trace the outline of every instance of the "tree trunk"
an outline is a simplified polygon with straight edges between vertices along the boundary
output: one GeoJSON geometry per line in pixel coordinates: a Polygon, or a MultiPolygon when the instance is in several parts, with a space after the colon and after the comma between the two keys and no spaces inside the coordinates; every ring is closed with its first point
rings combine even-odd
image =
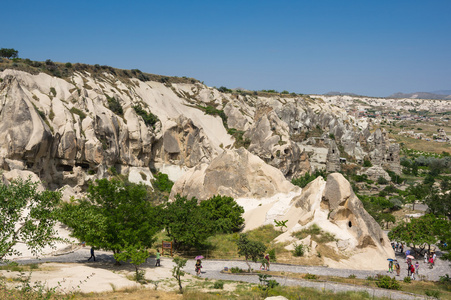
{"type": "Polygon", "coordinates": [[[247,259],[246,258],[246,263],[248,266],[248,271],[250,274],[251,270],[251,267],[247,259]]]}

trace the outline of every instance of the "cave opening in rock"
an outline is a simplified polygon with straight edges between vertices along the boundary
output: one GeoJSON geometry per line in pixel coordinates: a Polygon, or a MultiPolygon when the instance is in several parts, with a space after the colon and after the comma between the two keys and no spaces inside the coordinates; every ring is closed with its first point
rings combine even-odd
{"type": "Polygon", "coordinates": [[[58,168],[60,170],[68,172],[72,172],[73,170],[73,166],[69,165],[67,165],[61,164],[63,165],[59,165],[58,168]]]}
{"type": "Polygon", "coordinates": [[[349,220],[348,225],[351,229],[352,225],[352,222],[350,221],[349,220]]]}

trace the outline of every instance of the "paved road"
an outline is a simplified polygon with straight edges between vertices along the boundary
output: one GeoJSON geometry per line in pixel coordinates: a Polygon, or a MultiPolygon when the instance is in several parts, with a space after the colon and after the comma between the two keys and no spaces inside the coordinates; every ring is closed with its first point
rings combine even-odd
{"type": "MultiPolygon", "coordinates": [[[[274,277],[280,284],[290,286],[300,286],[332,290],[335,292],[344,291],[365,291],[376,297],[385,297],[393,299],[428,299],[424,296],[417,296],[400,292],[338,283],[319,281],[297,280],[279,277],[274,277]]],[[[253,283],[259,283],[258,275],[234,275],[220,273],[225,268],[238,267],[244,269],[248,269],[247,264],[243,261],[209,260],[204,260],[201,277],[219,280],[224,280],[241,281],[253,283]]],[[[271,266],[271,271],[281,271],[299,273],[310,273],[315,275],[348,277],[350,275],[354,275],[358,278],[365,278],[379,274],[388,274],[380,271],[363,271],[312,266],[305,266],[281,264],[272,263],[271,266]]],[[[39,260],[31,258],[24,258],[17,261],[24,264],[48,262],[75,263],[86,263],[90,255],[89,248],[83,248],[70,253],[58,256],[44,257],[39,260]]],[[[451,275],[451,269],[449,263],[438,259],[437,266],[431,270],[426,267],[421,261],[420,274],[426,275],[429,280],[438,280],[439,276],[443,275],[447,273],[451,275]]],[[[114,262],[112,252],[96,251],[97,262],[114,262]]],[[[194,270],[195,260],[188,260],[185,270],[194,276],[194,270]]],[[[161,262],[163,266],[173,266],[172,259],[163,257],[161,262]]],[[[408,274],[402,263],[401,276],[396,278],[401,280],[408,274]]],[[[147,263],[147,266],[153,267],[155,263],[155,258],[150,258],[147,263]]],[[[252,269],[258,269],[260,264],[258,263],[251,263],[252,269]]],[[[403,256],[398,253],[398,260],[401,260],[403,256]]]]}

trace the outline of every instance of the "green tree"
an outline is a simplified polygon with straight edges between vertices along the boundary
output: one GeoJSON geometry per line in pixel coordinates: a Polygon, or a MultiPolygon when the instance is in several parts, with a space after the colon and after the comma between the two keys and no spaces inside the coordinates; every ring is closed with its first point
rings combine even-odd
{"type": "Polygon", "coordinates": [[[207,219],[211,220],[211,225],[213,228],[214,233],[228,233],[235,232],[241,229],[244,224],[244,220],[242,216],[244,209],[236,203],[236,201],[231,197],[216,195],[211,198],[207,200],[200,202],[200,208],[207,219]]]}
{"type": "Polygon", "coordinates": [[[262,242],[249,240],[247,234],[240,234],[238,241],[236,242],[238,249],[238,254],[245,257],[246,265],[247,263],[249,272],[251,271],[251,267],[249,263],[249,259],[250,260],[254,262],[257,262],[259,258],[263,257],[266,250],[266,247],[262,242]]]}
{"type": "Polygon", "coordinates": [[[0,51],[0,57],[4,57],[9,59],[13,58],[17,58],[18,56],[18,51],[12,48],[1,48],[0,51]]]}
{"type": "Polygon", "coordinates": [[[179,287],[180,293],[183,293],[183,289],[181,281],[181,277],[185,275],[185,272],[182,270],[185,265],[186,265],[187,261],[188,260],[180,257],[174,257],[173,262],[175,263],[175,267],[174,265],[172,272],[173,277],[177,280],[179,287]]]}
{"type": "Polygon", "coordinates": [[[171,238],[177,247],[181,246],[181,245],[190,247],[193,246],[199,248],[206,239],[214,233],[214,228],[208,218],[205,218],[203,211],[199,208],[197,199],[193,197],[189,200],[185,197],[176,194],[175,200],[166,204],[166,206],[163,210],[163,216],[162,221],[167,235],[171,238]]]}
{"type": "Polygon", "coordinates": [[[428,205],[428,212],[429,212],[437,216],[447,216],[445,217],[451,218],[451,194],[448,190],[448,192],[443,192],[443,190],[440,194],[438,191],[433,189],[427,197],[426,197],[424,202],[428,205]]]}
{"type": "Polygon", "coordinates": [[[62,205],[60,216],[61,221],[73,229],[73,235],[79,239],[85,241],[89,244],[101,249],[111,250],[116,254],[133,244],[137,249],[144,248],[150,248],[155,239],[155,234],[161,229],[160,224],[160,213],[158,208],[152,207],[151,203],[146,200],[147,192],[144,186],[112,180],[102,179],[89,186],[86,199],[77,200],[77,205],[66,203],[62,205]]]}
{"type": "Polygon", "coordinates": [[[449,234],[449,225],[451,225],[449,221],[439,218],[431,214],[427,214],[418,218],[411,218],[409,222],[403,222],[391,230],[388,235],[389,238],[398,242],[402,242],[412,246],[415,252],[423,253],[427,245],[429,253],[430,249],[430,246],[438,241],[443,235],[443,231],[447,231],[449,234]],[[416,248],[417,245],[420,249],[418,252],[416,248]]]}
{"type": "Polygon", "coordinates": [[[129,261],[135,268],[135,280],[139,282],[144,280],[144,271],[140,270],[139,268],[142,263],[144,263],[149,256],[147,249],[139,245],[127,245],[121,250],[123,251],[114,255],[116,261],[129,261]]]}
{"type": "Polygon", "coordinates": [[[405,201],[412,204],[412,210],[416,209],[415,208],[415,202],[417,201],[424,202],[425,199],[430,192],[430,187],[426,185],[422,184],[415,184],[417,185],[410,186],[406,191],[408,195],[408,196],[405,197],[405,201]]]}
{"type": "Polygon", "coordinates": [[[55,210],[61,198],[61,193],[47,190],[41,192],[37,190],[37,183],[33,183],[30,179],[25,180],[19,179],[8,184],[0,183],[0,261],[11,255],[20,255],[21,253],[13,248],[19,241],[24,242],[34,255],[39,254],[41,249],[48,245],[53,245],[58,240],[54,226],[57,220],[55,210]]]}
{"type": "Polygon", "coordinates": [[[175,200],[166,204],[163,210],[163,222],[167,235],[172,238],[176,246],[197,247],[201,247],[208,237],[216,233],[228,233],[238,231],[243,226],[244,222],[242,216],[244,209],[235,202],[233,198],[224,196],[214,196],[211,198],[200,202],[194,197],[190,200],[177,194],[175,200]]]}

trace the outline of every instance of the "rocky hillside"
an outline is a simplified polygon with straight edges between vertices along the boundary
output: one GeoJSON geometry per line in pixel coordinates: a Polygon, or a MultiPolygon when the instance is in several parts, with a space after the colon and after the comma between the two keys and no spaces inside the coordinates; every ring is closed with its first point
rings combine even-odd
{"type": "Polygon", "coordinates": [[[290,179],[312,170],[325,168],[329,171],[339,171],[341,167],[340,161],[361,163],[365,159],[370,159],[374,164],[399,172],[399,147],[389,143],[382,131],[371,132],[368,127],[358,129],[356,120],[344,110],[319,99],[314,100],[308,96],[271,94],[256,95],[242,92],[224,93],[195,81],[188,83],[176,83],[165,80],[145,81],[116,75],[107,68],[101,72],[75,71],[64,79],[43,73],[34,74],[6,68],[0,74],[1,81],[0,90],[0,165],[5,170],[21,168],[35,172],[52,190],[66,185],[82,191],[88,179],[103,177],[112,166],[123,175],[137,168],[152,168],[168,173],[174,181],[187,170],[201,163],[207,163],[226,149],[243,146],[269,164],[281,170],[285,177],[290,179]]]}
{"type": "MultiPolygon", "coordinates": [[[[346,180],[339,174],[316,183],[317,189],[306,189],[305,193],[290,183],[291,179],[316,169],[326,169],[328,173],[339,171],[347,164],[360,164],[369,159],[374,167],[361,169],[372,177],[387,176],[386,170],[399,172],[399,146],[388,141],[385,132],[378,130],[372,131],[369,123],[364,126],[344,109],[320,99],[315,99],[305,95],[234,91],[208,87],[196,80],[153,76],[136,70],[128,72],[104,67],[80,68],[66,65],[62,73],[35,72],[0,67],[0,166],[6,179],[33,174],[39,177],[46,187],[52,189],[64,188],[64,197],[83,193],[91,180],[119,173],[134,181],[151,185],[152,170],[158,170],[169,175],[175,183],[171,196],[177,193],[204,199],[218,193],[233,196],[245,209],[246,229],[288,218],[290,230],[304,228],[319,223],[337,238],[330,241],[329,249],[340,254],[344,260],[376,253],[383,260],[392,253],[387,239],[377,223],[365,211],[346,180]]],[[[304,239],[313,256],[317,249],[311,240],[304,239]]],[[[350,264],[357,268],[364,267],[363,259],[350,264]]],[[[373,268],[386,268],[377,265],[373,268]]]]}

